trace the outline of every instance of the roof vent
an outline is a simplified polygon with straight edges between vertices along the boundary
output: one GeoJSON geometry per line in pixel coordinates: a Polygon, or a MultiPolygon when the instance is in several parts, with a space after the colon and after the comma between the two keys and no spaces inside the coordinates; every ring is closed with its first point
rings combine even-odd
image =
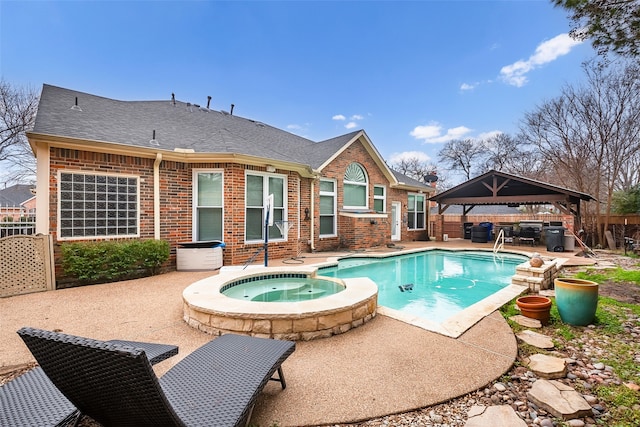
{"type": "Polygon", "coordinates": [[[175,94],[173,92],[171,95],[172,104],[175,106],[176,104],[175,98],[175,94]]]}
{"type": "Polygon", "coordinates": [[[211,96],[207,96],[207,107],[205,108],[209,109],[210,107],[210,103],[212,98],[211,96]]]}
{"type": "Polygon", "coordinates": [[[230,114],[233,115],[233,111],[235,106],[236,105],[232,104],[231,103],[230,114]]]}
{"type": "Polygon", "coordinates": [[[78,97],[75,97],[75,103],[71,108],[72,110],[81,111],[82,111],[78,104],[78,97]]]}
{"type": "Polygon", "coordinates": [[[152,139],[149,141],[150,145],[159,146],[159,142],[156,139],[156,132],[157,131],[153,130],[152,135],[152,139]]]}

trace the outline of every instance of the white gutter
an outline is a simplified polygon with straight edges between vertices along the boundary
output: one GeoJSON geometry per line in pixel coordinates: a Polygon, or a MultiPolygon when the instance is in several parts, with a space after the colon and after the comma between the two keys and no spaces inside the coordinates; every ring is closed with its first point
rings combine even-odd
{"type": "Polygon", "coordinates": [[[154,206],[154,240],[160,240],[160,187],[159,166],[162,160],[162,153],[157,152],[153,167],[154,191],[154,198],[153,202],[154,206]]]}
{"type": "Polygon", "coordinates": [[[311,192],[310,197],[311,195],[310,217],[310,240],[311,252],[315,251],[314,236],[314,217],[315,219],[314,210],[315,199],[314,194],[314,181],[312,179],[310,188],[311,192]]]}

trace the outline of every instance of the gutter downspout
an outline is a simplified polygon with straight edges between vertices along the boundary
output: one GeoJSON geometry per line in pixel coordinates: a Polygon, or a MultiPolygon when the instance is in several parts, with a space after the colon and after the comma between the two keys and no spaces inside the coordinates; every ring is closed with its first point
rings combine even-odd
{"type": "Polygon", "coordinates": [[[153,172],[154,186],[153,190],[154,198],[153,202],[154,206],[154,240],[160,240],[160,187],[159,166],[162,160],[162,153],[156,153],[156,158],[153,165],[153,172]]]}
{"type": "Polygon", "coordinates": [[[314,224],[315,216],[314,212],[315,198],[315,181],[312,179],[310,187],[311,192],[310,196],[311,200],[310,213],[310,243],[311,251],[315,253],[314,224]]]}

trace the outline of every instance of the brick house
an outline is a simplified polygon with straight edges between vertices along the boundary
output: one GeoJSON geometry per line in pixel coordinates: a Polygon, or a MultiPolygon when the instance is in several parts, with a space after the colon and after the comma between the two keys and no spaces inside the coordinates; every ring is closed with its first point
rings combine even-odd
{"type": "Polygon", "coordinates": [[[429,186],[390,170],[363,129],[324,141],[315,142],[256,121],[233,115],[233,111],[217,111],[171,98],[159,101],[120,101],[44,84],[33,130],[27,135],[37,159],[37,210],[49,214],[37,216],[37,232],[54,235],[54,242],[105,239],[155,238],[170,241],[173,264],[178,243],[217,240],[225,242],[224,265],[245,264],[264,244],[268,195],[273,194],[273,218],[277,223],[268,227],[269,256],[279,258],[293,257],[299,252],[367,248],[404,240],[427,239],[428,207],[426,200],[434,190],[429,186]]]}

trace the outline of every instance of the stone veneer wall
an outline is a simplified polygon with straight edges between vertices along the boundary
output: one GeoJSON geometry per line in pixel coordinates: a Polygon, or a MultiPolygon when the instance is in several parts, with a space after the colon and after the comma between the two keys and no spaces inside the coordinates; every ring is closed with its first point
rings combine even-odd
{"type": "Polygon", "coordinates": [[[558,276],[558,267],[556,259],[551,261],[545,261],[541,267],[532,267],[528,261],[516,267],[516,273],[512,278],[512,284],[516,285],[527,286],[531,292],[537,292],[552,288],[554,279],[558,276]]]}
{"type": "Polygon", "coordinates": [[[226,333],[235,333],[266,338],[300,341],[305,341],[328,337],[346,332],[367,322],[375,317],[377,306],[377,294],[352,306],[318,312],[302,313],[296,316],[278,314],[242,313],[228,313],[208,311],[190,305],[184,301],[184,320],[192,327],[216,336],[226,333]]]}

